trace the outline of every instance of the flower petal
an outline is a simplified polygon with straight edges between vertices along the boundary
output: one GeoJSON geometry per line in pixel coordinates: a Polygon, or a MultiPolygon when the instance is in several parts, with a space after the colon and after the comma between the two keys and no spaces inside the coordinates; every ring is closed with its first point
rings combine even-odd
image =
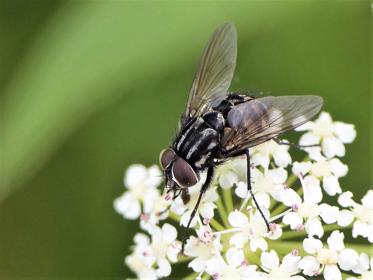
{"type": "Polygon", "coordinates": [[[249,241],[249,238],[244,233],[240,232],[238,233],[233,234],[231,238],[230,239],[230,245],[233,245],[237,247],[238,248],[243,248],[244,244],[249,241]]]}
{"type": "Polygon", "coordinates": [[[345,227],[352,223],[355,217],[352,213],[351,211],[343,209],[344,210],[339,211],[338,218],[338,222],[337,222],[341,227],[345,227]]]}
{"type": "Polygon", "coordinates": [[[299,213],[293,212],[289,212],[284,216],[282,221],[283,221],[284,224],[289,225],[292,230],[294,230],[300,225],[303,223],[303,219],[297,214],[299,213]]]}
{"type": "Polygon", "coordinates": [[[272,169],[268,171],[267,176],[269,176],[272,180],[274,184],[282,184],[286,181],[287,177],[287,172],[285,169],[281,168],[275,168],[277,169],[272,169]]]}
{"type": "Polygon", "coordinates": [[[351,270],[358,265],[359,261],[359,257],[358,253],[354,250],[347,248],[349,249],[343,249],[340,253],[338,257],[338,264],[341,269],[344,270],[348,271],[351,270]]]}
{"type": "Polygon", "coordinates": [[[250,241],[250,248],[252,252],[256,252],[256,251],[258,248],[262,250],[263,251],[267,250],[268,246],[267,243],[264,238],[258,237],[260,238],[255,238],[250,241]]]}
{"type": "Polygon", "coordinates": [[[169,262],[164,258],[157,260],[157,262],[158,268],[156,272],[158,277],[166,277],[170,275],[171,273],[171,266],[169,262]]]}
{"type": "Polygon", "coordinates": [[[353,193],[349,191],[348,191],[341,193],[338,198],[338,203],[343,207],[349,207],[354,205],[355,203],[352,198],[353,197],[353,193]]]}
{"type": "Polygon", "coordinates": [[[312,166],[312,163],[310,162],[294,162],[292,168],[292,172],[298,177],[302,177],[306,175],[310,170],[312,166]]]}
{"type": "Polygon", "coordinates": [[[140,164],[133,164],[128,167],[125,174],[124,181],[125,186],[126,186],[130,189],[135,188],[137,185],[142,183],[145,179],[147,175],[147,171],[146,167],[140,164]]]}
{"type": "Polygon", "coordinates": [[[242,228],[249,224],[249,222],[248,217],[238,210],[235,210],[229,214],[228,219],[229,223],[234,227],[242,228]]]}
{"type": "Polygon", "coordinates": [[[324,230],[321,223],[319,219],[315,218],[311,219],[308,219],[305,224],[305,229],[309,236],[317,236],[320,238],[323,236],[324,232],[324,230]]]}
{"type": "Polygon", "coordinates": [[[162,227],[162,234],[163,240],[169,244],[170,244],[176,240],[177,235],[177,231],[175,227],[167,223],[165,223],[162,227]]]}
{"type": "Polygon", "coordinates": [[[308,133],[303,134],[300,139],[299,141],[299,145],[305,146],[310,145],[314,145],[319,144],[320,140],[320,136],[316,135],[315,134],[311,132],[306,132],[308,133]]]}
{"type": "Polygon", "coordinates": [[[268,270],[271,270],[279,267],[279,259],[277,253],[273,250],[269,251],[271,252],[262,252],[260,259],[263,266],[264,267],[268,270]]]}
{"type": "Polygon", "coordinates": [[[313,254],[320,250],[323,246],[322,242],[318,239],[315,239],[315,238],[311,236],[312,237],[305,238],[303,241],[303,246],[305,251],[310,254],[313,254]]]}
{"type": "Polygon", "coordinates": [[[283,259],[282,258],[282,263],[280,267],[284,268],[287,271],[291,274],[293,274],[297,272],[299,270],[298,265],[299,262],[301,258],[300,256],[296,256],[291,253],[286,255],[285,255],[283,259]]]}
{"type": "Polygon", "coordinates": [[[237,267],[241,265],[244,260],[244,255],[243,251],[238,249],[234,247],[230,248],[229,248],[226,254],[226,258],[228,263],[231,267],[237,267]]]}
{"type": "Polygon", "coordinates": [[[359,257],[358,263],[352,270],[354,273],[361,274],[369,269],[369,258],[367,254],[363,253],[361,253],[359,257]]]}
{"type": "Polygon", "coordinates": [[[285,168],[290,164],[292,160],[290,155],[286,149],[282,149],[278,148],[273,154],[273,156],[275,163],[278,167],[282,167],[285,168]]]}
{"type": "Polygon", "coordinates": [[[324,275],[325,280],[342,280],[342,276],[340,271],[337,266],[338,265],[326,265],[324,269],[323,275],[324,275]]]}
{"type": "Polygon", "coordinates": [[[234,184],[238,182],[238,176],[232,171],[227,171],[220,175],[219,180],[219,185],[223,188],[231,188],[234,184]]]}
{"type": "Polygon", "coordinates": [[[301,270],[303,270],[303,273],[308,276],[313,276],[317,275],[320,268],[320,264],[315,257],[311,256],[306,256],[300,260],[298,265],[301,270]]]}
{"type": "Polygon", "coordinates": [[[334,125],[334,131],[338,138],[344,143],[352,143],[356,137],[356,131],[354,125],[341,122],[335,122],[334,125]]]}
{"type": "Polygon", "coordinates": [[[331,158],[335,156],[343,157],[345,154],[345,148],[342,142],[337,138],[332,136],[330,137],[325,137],[322,142],[322,150],[324,154],[327,158],[331,158]]]}
{"type": "Polygon", "coordinates": [[[200,272],[204,270],[206,266],[206,261],[201,258],[198,258],[198,257],[194,259],[188,264],[188,267],[190,267],[196,272],[200,272]]]}
{"type": "Polygon", "coordinates": [[[119,197],[114,200],[114,207],[117,212],[127,219],[136,219],[140,216],[141,212],[141,206],[139,201],[129,192],[125,192],[122,196],[119,197]]]}
{"type": "Polygon", "coordinates": [[[302,184],[304,196],[304,200],[305,202],[317,204],[318,203],[322,200],[322,193],[320,185],[320,181],[315,177],[311,175],[307,176],[302,180],[302,184]]]}
{"type": "Polygon", "coordinates": [[[334,158],[329,161],[330,168],[333,173],[337,178],[342,177],[346,175],[348,171],[348,166],[344,164],[337,158],[334,158]]]}
{"type": "Polygon", "coordinates": [[[341,232],[336,230],[331,233],[332,234],[328,237],[327,241],[329,248],[330,249],[334,251],[339,251],[343,249],[344,249],[344,244],[343,242],[344,238],[344,234],[341,232]]]}
{"type": "Polygon", "coordinates": [[[331,206],[325,203],[324,203],[320,205],[319,204],[320,215],[321,217],[327,225],[328,224],[334,223],[337,221],[339,214],[339,208],[335,206],[331,206]]]}
{"type": "Polygon", "coordinates": [[[364,206],[370,209],[373,209],[373,190],[368,190],[367,192],[361,200],[363,206],[364,206]]]}
{"type": "Polygon", "coordinates": [[[239,197],[244,199],[248,197],[250,195],[249,191],[248,193],[247,184],[241,181],[236,184],[238,186],[235,189],[235,194],[239,197]]]}
{"type": "Polygon", "coordinates": [[[329,177],[324,177],[323,182],[323,186],[324,190],[329,194],[327,195],[333,196],[337,194],[337,193],[341,193],[342,191],[339,184],[337,177],[333,176],[327,176],[329,177]]]}

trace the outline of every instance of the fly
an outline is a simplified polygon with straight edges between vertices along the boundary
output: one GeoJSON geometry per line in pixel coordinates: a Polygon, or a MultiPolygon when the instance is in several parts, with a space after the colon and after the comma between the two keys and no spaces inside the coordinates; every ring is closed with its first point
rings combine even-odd
{"type": "MultiPolygon", "coordinates": [[[[198,198],[187,225],[187,230],[195,216],[202,197],[208,188],[213,178],[215,167],[234,157],[245,155],[247,160],[247,187],[255,203],[269,230],[269,224],[258,204],[252,191],[250,176],[250,148],[272,139],[276,139],[281,134],[291,130],[307,122],[320,111],[324,100],[320,97],[312,95],[294,96],[269,96],[257,98],[228,91],[235,70],[237,53],[237,38],[235,26],[231,23],[226,23],[217,29],[213,34],[203,52],[189,95],[185,111],[182,115],[177,134],[171,145],[160,153],[160,161],[165,177],[167,192],[173,192],[173,199],[180,195],[186,204],[190,199],[188,188],[196,184],[200,179],[201,172],[207,170],[207,176],[200,190],[198,198]]],[[[185,242],[184,237],[182,248],[183,253],[185,242]]]]}

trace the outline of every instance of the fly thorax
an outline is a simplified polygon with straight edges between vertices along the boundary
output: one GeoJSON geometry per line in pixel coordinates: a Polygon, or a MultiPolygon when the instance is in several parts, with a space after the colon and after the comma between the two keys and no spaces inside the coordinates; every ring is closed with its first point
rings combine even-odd
{"type": "Polygon", "coordinates": [[[219,145],[221,133],[216,129],[223,129],[224,123],[224,119],[219,112],[210,112],[205,114],[201,117],[198,117],[190,127],[182,135],[177,145],[177,153],[187,161],[193,166],[197,168],[202,168],[206,162],[210,160],[211,152],[215,150],[219,145]]]}
{"type": "Polygon", "coordinates": [[[206,113],[202,116],[203,120],[215,130],[220,133],[223,132],[225,124],[225,121],[223,116],[220,112],[216,111],[213,111],[206,113]]]}

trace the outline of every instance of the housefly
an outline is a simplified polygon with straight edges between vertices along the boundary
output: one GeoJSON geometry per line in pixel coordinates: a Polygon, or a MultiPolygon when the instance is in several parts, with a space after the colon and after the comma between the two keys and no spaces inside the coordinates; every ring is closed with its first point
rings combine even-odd
{"type": "MultiPolygon", "coordinates": [[[[165,177],[167,192],[172,192],[175,199],[180,194],[185,204],[190,200],[188,189],[199,181],[201,172],[207,170],[207,176],[200,190],[199,196],[186,228],[187,230],[197,211],[202,197],[208,188],[213,178],[215,167],[234,157],[245,155],[247,160],[247,187],[256,205],[269,230],[269,224],[258,204],[252,191],[250,176],[250,148],[272,139],[276,139],[281,134],[291,130],[307,122],[319,112],[324,100],[318,96],[309,95],[297,96],[268,96],[258,98],[228,91],[235,69],[237,53],[237,42],[235,26],[231,23],[225,23],[214,32],[204,50],[192,84],[185,110],[181,117],[178,131],[171,145],[160,153],[160,162],[165,177]]],[[[184,237],[182,248],[183,253],[185,241],[184,237]]]]}

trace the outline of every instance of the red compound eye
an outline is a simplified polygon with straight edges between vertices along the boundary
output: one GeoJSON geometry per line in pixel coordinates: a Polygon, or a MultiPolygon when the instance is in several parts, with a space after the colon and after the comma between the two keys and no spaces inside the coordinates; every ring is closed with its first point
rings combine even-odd
{"type": "Polygon", "coordinates": [[[163,169],[166,169],[169,164],[177,157],[176,153],[170,148],[168,148],[163,150],[162,150],[160,154],[159,160],[160,164],[163,169]]]}
{"type": "Polygon", "coordinates": [[[172,170],[172,174],[173,178],[177,184],[181,187],[190,187],[194,185],[198,182],[198,177],[196,173],[193,169],[184,159],[180,158],[178,158],[173,164],[172,170]]]}

